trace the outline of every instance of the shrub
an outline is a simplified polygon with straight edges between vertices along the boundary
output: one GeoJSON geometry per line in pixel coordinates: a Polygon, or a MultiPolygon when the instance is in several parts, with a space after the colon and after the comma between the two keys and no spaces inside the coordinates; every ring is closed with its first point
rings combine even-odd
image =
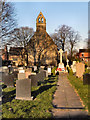
{"type": "Polygon", "coordinates": [[[73,73],[72,69],[68,67],[68,69],[69,75],[73,75],[73,73]]]}
{"type": "Polygon", "coordinates": [[[57,68],[58,67],[54,67],[52,70],[53,76],[55,76],[55,71],[57,68]]]}

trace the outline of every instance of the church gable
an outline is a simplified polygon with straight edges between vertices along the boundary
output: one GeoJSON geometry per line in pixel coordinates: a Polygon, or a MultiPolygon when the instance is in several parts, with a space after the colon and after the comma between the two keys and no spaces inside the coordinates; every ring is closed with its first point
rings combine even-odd
{"type": "Polygon", "coordinates": [[[53,64],[56,60],[56,57],[57,53],[56,55],[57,51],[57,47],[52,39],[46,31],[46,20],[41,12],[40,11],[39,17],[38,15],[36,22],[37,20],[36,27],[36,31],[35,33],[30,40],[28,45],[30,49],[28,50],[30,51],[29,56],[29,61],[36,63],[40,63],[47,64],[52,63],[52,61],[54,61],[53,64]],[[43,24],[41,20],[43,16],[43,24]],[[39,19],[40,17],[40,21],[39,23],[39,19]]]}

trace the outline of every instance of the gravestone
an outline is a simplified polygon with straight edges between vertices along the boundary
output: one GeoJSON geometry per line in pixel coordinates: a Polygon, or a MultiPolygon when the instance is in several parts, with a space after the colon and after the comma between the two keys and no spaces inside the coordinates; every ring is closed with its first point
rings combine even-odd
{"type": "Polygon", "coordinates": [[[62,49],[59,50],[60,56],[60,62],[58,68],[59,73],[60,72],[64,72],[65,71],[64,64],[62,61],[62,57],[63,51],[62,49]]]}
{"type": "Polygon", "coordinates": [[[37,74],[37,77],[38,81],[44,81],[44,80],[46,76],[46,72],[44,71],[39,71],[41,72],[37,74]]]}
{"type": "Polygon", "coordinates": [[[9,73],[9,70],[7,66],[3,66],[2,68],[2,72],[9,73]]]}
{"type": "Polygon", "coordinates": [[[77,63],[76,66],[76,76],[78,77],[82,77],[84,72],[85,72],[85,64],[83,63],[77,63]]]}
{"type": "Polygon", "coordinates": [[[45,74],[44,72],[46,78],[47,76],[48,78],[48,71],[46,70],[44,70],[45,74]]]}
{"type": "MultiPolygon", "coordinates": [[[[46,70],[40,70],[40,74],[41,74],[45,77],[43,78],[48,77],[48,71],[46,70]]],[[[51,72],[50,73],[51,75],[51,72]]]]}
{"type": "Polygon", "coordinates": [[[25,70],[21,69],[20,71],[19,69],[19,73],[25,73],[25,70]]]}
{"type": "Polygon", "coordinates": [[[51,75],[51,67],[48,67],[48,71],[47,69],[48,72],[48,75],[51,75]]]}
{"type": "Polygon", "coordinates": [[[2,70],[2,67],[0,67],[0,72],[4,72],[2,70]]]}
{"type": "Polygon", "coordinates": [[[38,81],[37,76],[38,75],[30,75],[29,77],[31,80],[31,86],[37,86],[38,81]]]}
{"type": "Polygon", "coordinates": [[[36,72],[31,72],[31,75],[36,75],[36,72]]]}
{"type": "Polygon", "coordinates": [[[26,78],[26,77],[25,73],[18,73],[18,80],[21,80],[26,78]]]}
{"type": "Polygon", "coordinates": [[[15,76],[13,77],[18,79],[18,71],[14,71],[12,74],[15,76]]]}
{"type": "Polygon", "coordinates": [[[9,75],[2,75],[2,79],[4,83],[7,87],[14,87],[14,75],[10,74],[11,75],[7,74],[9,75]]]}
{"type": "Polygon", "coordinates": [[[83,85],[90,85],[90,74],[87,73],[83,75],[83,85]]]}
{"type": "Polygon", "coordinates": [[[69,63],[68,65],[69,61],[67,58],[67,60],[66,71],[67,73],[68,71],[69,63]]]}
{"type": "Polygon", "coordinates": [[[31,93],[31,79],[25,79],[21,80],[17,80],[16,83],[16,99],[25,100],[32,100],[31,93]]]}
{"type": "Polygon", "coordinates": [[[12,71],[18,71],[18,67],[14,67],[14,70],[12,71]]]}
{"type": "Polygon", "coordinates": [[[35,72],[37,70],[37,66],[33,66],[35,72]]]}
{"type": "Polygon", "coordinates": [[[73,61],[73,64],[71,66],[73,73],[76,73],[76,61],[73,61]]]}

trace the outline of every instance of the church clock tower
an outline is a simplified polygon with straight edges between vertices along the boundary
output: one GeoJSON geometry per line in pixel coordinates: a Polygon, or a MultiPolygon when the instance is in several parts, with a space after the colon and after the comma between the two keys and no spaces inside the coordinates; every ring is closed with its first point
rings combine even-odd
{"type": "Polygon", "coordinates": [[[46,20],[42,13],[43,12],[40,12],[36,20],[36,31],[38,31],[45,30],[46,32],[46,20]]]}

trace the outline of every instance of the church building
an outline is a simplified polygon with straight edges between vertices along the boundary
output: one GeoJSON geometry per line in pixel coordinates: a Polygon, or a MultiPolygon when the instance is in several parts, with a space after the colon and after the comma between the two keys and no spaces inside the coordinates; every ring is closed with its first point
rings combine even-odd
{"type": "Polygon", "coordinates": [[[29,65],[40,65],[38,66],[43,65],[57,65],[57,53],[58,55],[57,47],[52,39],[46,31],[46,20],[42,13],[43,12],[40,12],[36,20],[36,31],[30,40],[28,44],[28,50],[27,48],[28,52],[28,61],[29,65]]]}

